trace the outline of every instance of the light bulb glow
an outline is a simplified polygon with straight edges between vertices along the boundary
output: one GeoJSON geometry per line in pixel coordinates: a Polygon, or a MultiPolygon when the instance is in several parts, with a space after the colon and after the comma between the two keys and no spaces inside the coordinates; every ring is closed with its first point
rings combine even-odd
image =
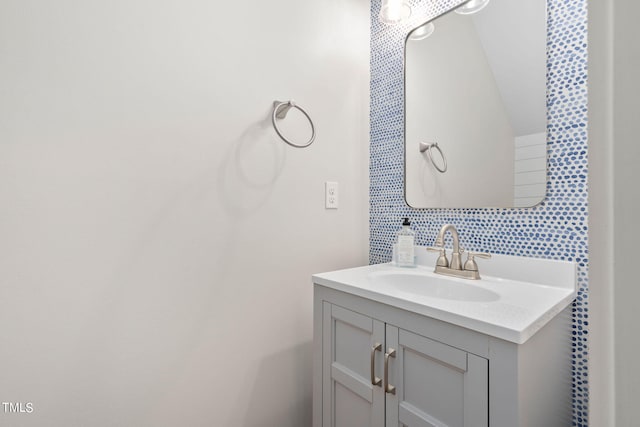
{"type": "Polygon", "coordinates": [[[425,39],[432,35],[435,30],[435,26],[431,21],[417,28],[410,33],[409,39],[416,41],[425,39]]]}
{"type": "Polygon", "coordinates": [[[411,15],[411,8],[407,1],[403,0],[383,0],[381,7],[379,16],[379,20],[383,23],[388,24],[394,24],[398,23],[403,20],[408,19],[411,15]]]}
{"type": "Polygon", "coordinates": [[[487,6],[490,0],[471,0],[454,10],[455,12],[462,15],[472,14],[478,12],[487,6]]]}

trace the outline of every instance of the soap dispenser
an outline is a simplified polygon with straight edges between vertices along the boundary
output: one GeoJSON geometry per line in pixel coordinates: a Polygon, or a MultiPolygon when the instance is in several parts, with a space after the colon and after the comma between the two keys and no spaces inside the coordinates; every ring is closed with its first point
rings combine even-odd
{"type": "Polygon", "coordinates": [[[396,254],[395,265],[401,267],[415,267],[415,232],[410,227],[410,222],[408,218],[404,218],[401,230],[397,233],[396,250],[396,254]]]}

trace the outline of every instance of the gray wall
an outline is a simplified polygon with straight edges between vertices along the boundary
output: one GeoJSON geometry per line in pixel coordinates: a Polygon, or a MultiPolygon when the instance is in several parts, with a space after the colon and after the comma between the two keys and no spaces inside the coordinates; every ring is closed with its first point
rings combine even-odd
{"type": "Polygon", "coordinates": [[[614,5],[614,33],[613,118],[614,122],[613,133],[614,231],[613,261],[615,294],[614,298],[616,405],[616,423],[620,426],[634,425],[638,421],[637,398],[640,393],[640,371],[637,358],[640,347],[638,340],[638,302],[640,298],[640,290],[637,267],[638,263],[637,246],[640,239],[640,228],[637,215],[640,210],[640,192],[638,188],[638,163],[640,159],[640,130],[639,115],[640,85],[638,81],[638,71],[640,67],[640,47],[638,43],[637,16],[640,16],[640,6],[637,2],[615,0],[614,5]]]}
{"type": "Polygon", "coordinates": [[[636,243],[640,238],[637,213],[640,208],[640,194],[637,190],[637,163],[640,158],[638,111],[638,101],[640,94],[637,72],[640,66],[640,48],[637,44],[638,33],[635,16],[640,12],[639,3],[625,0],[611,0],[590,4],[590,105],[591,140],[590,149],[590,199],[593,210],[589,221],[598,226],[591,229],[593,295],[593,329],[590,363],[592,373],[591,390],[592,409],[590,418],[593,426],[628,426],[637,424],[637,397],[640,392],[640,376],[636,356],[640,349],[637,338],[637,302],[640,298],[637,275],[636,243]]]}

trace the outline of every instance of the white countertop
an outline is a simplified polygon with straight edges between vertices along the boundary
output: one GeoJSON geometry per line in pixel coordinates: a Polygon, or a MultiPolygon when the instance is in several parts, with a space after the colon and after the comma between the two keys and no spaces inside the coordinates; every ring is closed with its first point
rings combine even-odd
{"type": "Polygon", "coordinates": [[[568,262],[499,255],[494,255],[491,260],[482,260],[480,267],[482,280],[471,280],[444,276],[433,272],[433,258],[426,257],[421,260],[423,264],[411,269],[396,267],[390,264],[379,264],[312,275],[313,283],[366,298],[519,344],[525,342],[573,301],[576,295],[576,276],[574,263],[568,262]],[[448,283],[454,287],[467,286],[478,287],[477,291],[490,297],[471,300],[442,298],[421,293],[410,286],[396,287],[375,278],[387,274],[402,279],[402,275],[424,275],[425,280],[438,281],[443,287],[448,283]]]}

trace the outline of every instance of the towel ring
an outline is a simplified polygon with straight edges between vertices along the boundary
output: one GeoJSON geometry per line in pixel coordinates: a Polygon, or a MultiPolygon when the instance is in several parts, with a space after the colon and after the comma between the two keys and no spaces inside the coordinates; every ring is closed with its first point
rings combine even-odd
{"type": "Polygon", "coordinates": [[[314,141],[316,133],[315,132],[315,128],[312,120],[308,113],[292,100],[283,102],[279,101],[274,101],[273,105],[272,122],[276,132],[281,139],[292,147],[301,148],[305,148],[311,145],[314,141]],[[295,108],[305,115],[311,125],[312,135],[308,142],[302,145],[295,144],[286,138],[280,131],[277,125],[277,119],[284,119],[291,108],[295,108]]]}
{"type": "Polygon", "coordinates": [[[437,142],[431,143],[420,142],[419,147],[421,153],[427,152],[426,153],[430,161],[436,169],[441,173],[445,173],[447,169],[447,162],[444,154],[442,150],[439,146],[437,142]],[[434,161],[431,152],[434,147],[438,151],[440,156],[442,159],[443,166],[439,167],[434,161]]]}

